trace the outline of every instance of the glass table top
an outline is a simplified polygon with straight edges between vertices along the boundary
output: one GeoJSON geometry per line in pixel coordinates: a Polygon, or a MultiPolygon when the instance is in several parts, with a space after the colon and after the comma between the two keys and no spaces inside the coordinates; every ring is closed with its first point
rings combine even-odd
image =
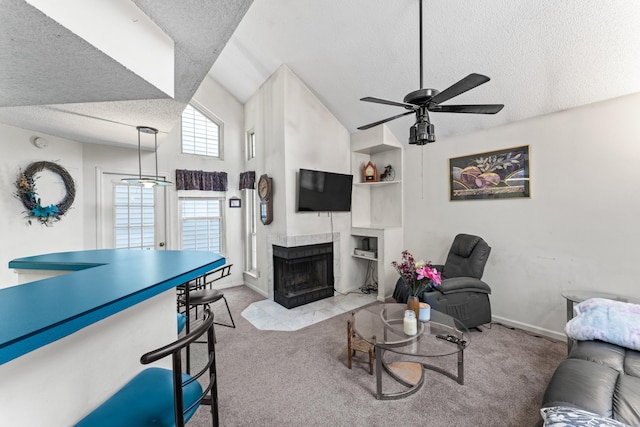
{"type": "Polygon", "coordinates": [[[467,330],[461,322],[450,316],[431,309],[431,320],[426,322],[418,322],[418,333],[412,337],[404,333],[403,321],[406,304],[376,304],[364,308],[356,312],[354,316],[354,328],[358,336],[371,343],[381,345],[386,348],[393,348],[393,352],[431,357],[442,356],[456,353],[469,346],[470,338],[467,330]]]}
{"type": "Polygon", "coordinates": [[[579,303],[592,298],[601,298],[630,303],[640,304],[640,299],[638,298],[628,297],[605,292],[586,290],[565,290],[560,293],[566,299],[575,303],[579,303]]]}

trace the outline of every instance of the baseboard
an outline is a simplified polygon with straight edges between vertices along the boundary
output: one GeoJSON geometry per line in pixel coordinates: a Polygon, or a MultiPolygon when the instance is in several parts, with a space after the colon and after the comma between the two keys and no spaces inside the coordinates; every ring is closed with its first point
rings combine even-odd
{"type": "Polygon", "coordinates": [[[246,283],[239,283],[242,284],[253,290],[266,298],[268,298],[268,294],[264,291],[261,289],[260,289],[252,284],[246,283]]]}
{"type": "Polygon", "coordinates": [[[212,287],[215,289],[224,289],[242,285],[245,284],[243,281],[232,281],[232,282],[221,284],[217,284],[212,287]]]}
{"type": "Polygon", "coordinates": [[[492,316],[492,321],[498,323],[502,324],[506,326],[513,327],[520,329],[543,336],[561,341],[566,341],[567,339],[566,335],[562,333],[543,328],[541,328],[528,324],[521,322],[516,321],[498,316],[492,316]]]}

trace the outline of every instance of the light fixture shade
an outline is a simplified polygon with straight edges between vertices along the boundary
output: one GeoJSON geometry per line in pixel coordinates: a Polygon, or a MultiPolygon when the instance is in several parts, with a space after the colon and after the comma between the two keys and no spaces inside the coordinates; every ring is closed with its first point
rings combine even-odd
{"type": "Polygon", "coordinates": [[[123,178],[121,181],[130,185],[141,185],[145,187],[162,186],[164,187],[173,185],[172,182],[159,178],[158,173],[157,148],[157,136],[158,130],[154,128],[146,126],[137,126],[138,136],[138,153],[139,175],[136,177],[123,178]],[[154,135],[154,144],[155,166],[155,177],[151,177],[143,176],[141,170],[142,170],[141,163],[141,133],[152,134],[154,135]]]}
{"type": "Polygon", "coordinates": [[[161,186],[170,186],[174,183],[162,179],[158,179],[151,177],[130,177],[121,179],[121,181],[130,185],[141,185],[146,187],[161,186]]]}

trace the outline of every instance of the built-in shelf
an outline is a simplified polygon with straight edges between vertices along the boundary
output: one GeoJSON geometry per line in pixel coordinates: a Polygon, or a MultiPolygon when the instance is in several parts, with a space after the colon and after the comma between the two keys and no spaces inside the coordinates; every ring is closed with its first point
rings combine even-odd
{"type": "Polygon", "coordinates": [[[403,170],[403,146],[384,124],[351,135],[351,163],[354,179],[352,196],[351,237],[354,247],[360,247],[363,238],[371,238],[371,244],[377,252],[376,258],[372,258],[353,254],[355,275],[350,279],[354,283],[362,283],[369,274],[371,265],[361,262],[365,260],[373,262],[373,277],[377,278],[378,286],[378,300],[383,301],[390,296],[397,280],[397,274],[390,261],[400,258],[403,247],[402,215],[403,199],[402,174],[403,170]],[[363,180],[363,167],[370,161],[376,165],[380,174],[386,165],[391,165],[395,171],[395,181],[367,182],[363,180]]]}
{"type": "Polygon", "coordinates": [[[388,151],[396,150],[399,148],[394,145],[387,145],[386,142],[381,140],[374,145],[364,146],[359,146],[359,148],[354,147],[352,151],[355,153],[360,153],[369,155],[381,153],[388,151]]]}
{"type": "Polygon", "coordinates": [[[384,230],[394,229],[401,230],[400,226],[389,224],[361,224],[357,226],[352,226],[351,233],[352,235],[356,235],[376,237],[380,236],[384,230]]]}
{"type": "Polygon", "coordinates": [[[370,257],[353,254],[352,253],[352,257],[360,259],[362,259],[370,261],[378,261],[378,258],[372,258],[370,257]]]}
{"type": "Polygon", "coordinates": [[[381,181],[377,182],[365,182],[353,183],[354,186],[364,186],[362,187],[370,186],[377,187],[391,185],[397,185],[401,184],[401,181],[381,181]]]}

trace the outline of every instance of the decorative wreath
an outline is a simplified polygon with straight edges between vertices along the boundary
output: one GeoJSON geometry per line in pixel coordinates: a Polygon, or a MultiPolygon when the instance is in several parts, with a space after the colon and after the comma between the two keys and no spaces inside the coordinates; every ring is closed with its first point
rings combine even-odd
{"type": "Polygon", "coordinates": [[[30,225],[33,218],[47,226],[56,221],[59,221],[72,205],[75,197],[75,185],[73,179],[66,169],[54,162],[42,161],[30,163],[24,170],[20,172],[16,181],[17,190],[16,195],[27,210],[27,221],[30,225]],[[35,180],[34,175],[45,169],[59,175],[64,183],[66,193],[63,199],[58,203],[43,207],[36,191],[35,180]]]}

